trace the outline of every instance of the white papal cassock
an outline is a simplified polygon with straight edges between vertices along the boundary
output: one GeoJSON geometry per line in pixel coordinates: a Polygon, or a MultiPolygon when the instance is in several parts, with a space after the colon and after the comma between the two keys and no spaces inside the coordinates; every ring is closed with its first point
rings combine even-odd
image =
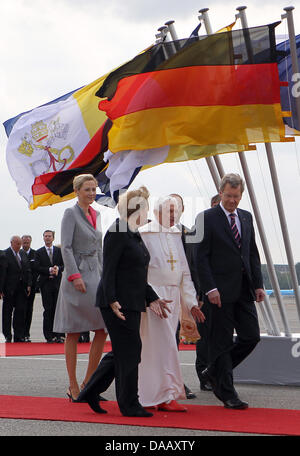
{"type": "Polygon", "coordinates": [[[148,282],[160,297],[173,301],[168,305],[171,311],[166,319],[161,319],[148,308],[142,315],[140,331],[142,342],[141,362],[139,366],[139,374],[138,391],[140,403],[144,406],[153,406],[172,400],[182,399],[186,398],[179,361],[178,350],[175,336],[179,320],[180,306],[182,302],[190,309],[197,304],[196,292],[192,281],[181,238],[181,231],[175,226],[168,228],[163,227],[155,220],[140,228],[139,232],[151,256],[148,272],[148,282]]]}

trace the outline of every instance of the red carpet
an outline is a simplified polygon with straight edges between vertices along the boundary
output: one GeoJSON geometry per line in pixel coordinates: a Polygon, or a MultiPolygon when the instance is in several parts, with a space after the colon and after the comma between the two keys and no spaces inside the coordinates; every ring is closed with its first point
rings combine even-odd
{"type": "MultiPolygon", "coordinates": [[[[0,344],[0,356],[24,356],[47,355],[55,355],[64,354],[64,344],[57,344],[59,343],[50,344],[42,342],[41,343],[35,342],[30,343],[4,343],[0,344]]],[[[90,347],[90,343],[78,343],[78,354],[85,354],[89,352],[90,347]]],[[[180,350],[195,350],[195,345],[188,345],[180,344],[180,350]]],[[[105,344],[104,351],[105,353],[111,350],[111,342],[107,341],[105,344]]]]}
{"type": "MultiPolygon", "coordinates": [[[[45,342],[37,343],[33,342],[31,343],[11,343],[1,344],[1,356],[23,356],[46,355],[55,355],[64,354],[64,344],[57,343],[49,344],[45,342]]],[[[78,343],[78,353],[81,354],[89,353],[91,343],[78,343]]],[[[104,351],[107,352],[111,350],[111,343],[106,341],[104,351]]]]}
{"type": "Polygon", "coordinates": [[[216,431],[279,435],[300,435],[300,410],[292,410],[257,408],[251,408],[247,410],[237,411],[228,410],[221,406],[200,406],[187,404],[188,413],[169,413],[155,411],[152,418],[137,418],[123,417],[120,413],[116,402],[106,402],[102,405],[109,413],[100,415],[94,413],[87,404],[77,404],[71,403],[66,399],[58,398],[14,396],[2,395],[0,399],[0,418],[44,420],[76,422],[104,423],[108,424],[176,428],[216,431]]]}

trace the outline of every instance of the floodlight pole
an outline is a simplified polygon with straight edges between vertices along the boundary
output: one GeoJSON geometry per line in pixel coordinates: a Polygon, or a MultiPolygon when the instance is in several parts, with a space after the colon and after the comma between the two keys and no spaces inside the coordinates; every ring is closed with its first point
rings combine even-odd
{"type": "MultiPolygon", "coordinates": [[[[252,205],[260,235],[267,263],[268,270],[270,278],[277,301],[284,327],[286,336],[291,337],[291,333],[285,309],[280,291],[280,288],[274,265],[264,229],[260,212],[258,206],[250,174],[246,160],[245,152],[240,152],[239,156],[245,177],[252,205]]],[[[247,7],[245,5],[237,8],[240,14],[236,14],[236,19],[240,18],[243,29],[248,29],[248,24],[245,11],[247,7]]],[[[244,33],[247,50],[250,62],[253,58],[253,56],[249,34],[244,33]]],[[[270,310],[271,308],[268,297],[265,302],[270,310]]],[[[272,152],[272,148],[271,144],[268,144],[268,150],[272,152]]]]}
{"type": "MultiPolygon", "coordinates": [[[[218,172],[214,163],[211,157],[205,157],[206,161],[216,187],[217,191],[219,191],[220,179],[218,172]]],[[[175,29],[174,22],[175,21],[169,21],[165,23],[165,26],[167,26],[171,36],[172,40],[174,41],[178,40],[178,37],[175,29]]]]}

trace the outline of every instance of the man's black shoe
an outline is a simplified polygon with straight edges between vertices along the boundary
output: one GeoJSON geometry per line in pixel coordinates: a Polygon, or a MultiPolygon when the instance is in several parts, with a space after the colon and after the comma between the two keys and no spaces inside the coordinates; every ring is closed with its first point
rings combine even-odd
{"type": "Polygon", "coordinates": [[[203,391],[209,391],[211,392],[213,390],[211,384],[209,380],[208,380],[204,382],[202,380],[200,383],[200,389],[203,391]]]}
{"type": "Polygon", "coordinates": [[[202,382],[205,384],[209,383],[211,386],[213,392],[217,398],[223,402],[222,398],[220,397],[216,391],[216,381],[214,376],[210,373],[209,368],[207,368],[203,370],[200,375],[200,382],[202,382]]]}
{"type": "Polygon", "coordinates": [[[194,394],[185,384],[184,386],[185,391],[186,395],[186,398],[189,399],[195,399],[197,397],[196,394],[194,394]]]}
{"type": "Polygon", "coordinates": [[[226,401],[222,401],[224,402],[224,407],[228,409],[232,409],[241,410],[246,409],[248,408],[248,404],[249,403],[241,401],[238,397],[236,398],[230,399],[226,401]]]}
{"type": "Polygon", "coordinates": [[[55,336],[53,339],[53,343],[64,343],[64,339],[60,336],[55,336]]]}
{"type": "Polygon", "coordinates": [[[201,372],[200,377],[200,381],[201,385],[207,385],[207,384],[211,385],[211,388],[214,389],[215,382],[213,377],[210,373],[208,368],[206,368],[201,372]]]}

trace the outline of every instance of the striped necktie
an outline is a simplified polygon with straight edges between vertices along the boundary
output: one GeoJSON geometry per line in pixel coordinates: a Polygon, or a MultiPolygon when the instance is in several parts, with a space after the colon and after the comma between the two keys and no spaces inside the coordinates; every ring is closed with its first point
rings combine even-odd
{"type": "Polygon", "coordinates": [[[51,264],[53,264],[53,256],[52,249],[50,248],[48,248],[48,254],[50,261],[51,264]]]}
{"type": "Polygon", "coordinates": [[[231,229],[233,233],[233,235],[237,244],[238,248],[242,247],[241,246],[241,237],[240,235],[236,224],[235,221],[236,214],[234,213],[229,214],[229,215],[231,219],[231,229]]]}
{"type": "Polygon", "coordinates": [[[22,268],[21,261],[18,253],[15,253],[15,257],[17,262],[20,269],[22,268]]]}

